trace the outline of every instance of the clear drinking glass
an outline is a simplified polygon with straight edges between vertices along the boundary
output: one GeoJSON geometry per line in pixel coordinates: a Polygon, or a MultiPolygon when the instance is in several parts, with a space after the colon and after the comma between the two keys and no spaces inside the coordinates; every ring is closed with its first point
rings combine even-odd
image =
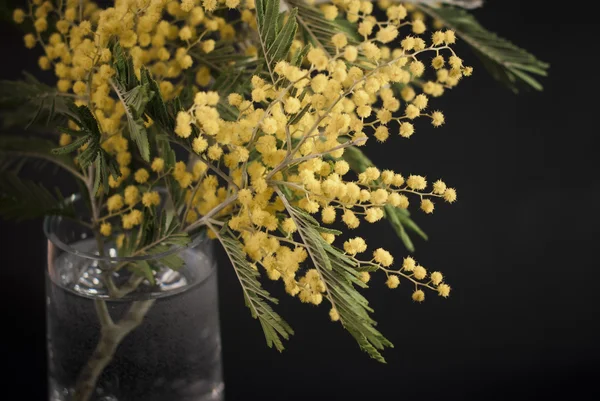
{"type": "MultiPolygon", "coordinates": [[[[179,401],[223,400],[223,389],[215,259],[212,241],[199,237],[184,247],[173,247],[160,254],[134,257],[117,257],[115,243],[102,244],[103,252],[99,252],[99,245],[91,229],[77,221],[62,216],[53,216],[45,218],[44,229],[48,240],[47,275],[47,347],[49,363],[49,400],[54,401],[179,401]],[[177,272],[163,266],[157,273],[155,284],[132,273],[136,266],[149,262],[160,267],[158,260],[176,254],[186,262],[177,272]],[[119,288],[118,294],[107,289],[107,284],[119,288]]],[[[86,204],[75,194],[69,201],[81,212],[86,204]]]]}

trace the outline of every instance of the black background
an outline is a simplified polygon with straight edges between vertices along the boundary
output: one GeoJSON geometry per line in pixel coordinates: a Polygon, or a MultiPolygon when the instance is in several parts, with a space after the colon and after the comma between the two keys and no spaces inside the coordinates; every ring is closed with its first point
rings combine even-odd
{"type": "MultiPolygon", "coordinates": [[[[409,141],[397,137],[383,145],[372,144],[366,151],[383,168],[393,168],[406,173],[422,173],[432,180],[441,177],[458,189],[459,203],[439,206],[431,217],[415,212],[414,217],[430,236],[429,242],[418,240],[416,258],[428,268],[443,270],[454,290],[447,301],[430,295],[424,305],[411,302],[408,285],[393,291],[386,288],[381,277],[375,277],[368,292],[380,328],[397,347],[386,352],[387,366],[370,360],[338,325],[328,323],[327,308],[302,305],[296,300],[283,297],[278,309],[297,331],[282,355],[265,347],[259,323],[251,319],[232,271],[221,252],[219,272],[223,349],[227,399],[299,400],[314,399],[527,400],[560,396],[564,399],[600,399],[596,373],[600,358],[598,315],[600,279],[598,256],[600,187],[596,140],[598,132],[597,19],[584,2],[555,5],[547,1],[492,1],[475,13],[483,24],[553,64],[543,93],[532,92],[515,96],[490,78],[472,54],[464,49],[460,55],[475,67],[475,74],[432,105],[445,111],[448,124],[436,131],[422,121],[409,141]]],[[[44,267],[44,238],[39,221],[18,224],[2,222],[0,245],[2,364],[9,369],[1,375],[3,392],[8,388],[18,390],[20,400],[43,400],[45,396],[44,267]]],[[[9,25],[1,25],[2,78],[16,78],[24,68],[35,73],[37,53],[23,49],[20,33],[9,25]]],[[[406,253],[389,227],[384,224],[369,227],[371,241],[393,250],[398,259],[406,253]]]]}

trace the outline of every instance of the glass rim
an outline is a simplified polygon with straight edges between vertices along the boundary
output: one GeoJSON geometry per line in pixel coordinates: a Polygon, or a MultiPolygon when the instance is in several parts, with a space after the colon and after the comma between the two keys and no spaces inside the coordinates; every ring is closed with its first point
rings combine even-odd
{"type": "MultiPolygon", "coordinates": [[[[193,248],[201,244],[202,242],[207,241],[207,236],[200,233],[195,236],[187,245],[171,245],[169,249],[163,252],[155,254],[150,254],[135,256],[103,256],[93,253],[82,251],[74,248],[60,239],[57,235],[53,233],[52,227],[56,226],[68,217],[57,215],[48,215],[44,217],[43,226],[43,230],[47,240],[60,249],[75,256],[92,260],[112,263],[117,262],[131,262],[140,261],[161,259],[168,256],[188,248],[193,248]]],[[[64,199],[65,204],[72,204],[81,199],[81,194],[77,193],[69,196],[64,199]]],[[[83,226],[78,220],[70,220],[72,221],[83,226]]]]}

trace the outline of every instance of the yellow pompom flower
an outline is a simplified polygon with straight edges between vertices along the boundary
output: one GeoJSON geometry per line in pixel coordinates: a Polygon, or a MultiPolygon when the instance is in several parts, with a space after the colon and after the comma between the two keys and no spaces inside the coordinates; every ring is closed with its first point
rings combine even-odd
{"type": "Polygon", "coordinates": [[[420,61],[414,61],[410,64],[409,69],[410,71],[414,76],[418,77],[422,76],[425,70],[425,65],[420,61]]]}
{"type": "Polygon", "coordinates": [[[21,9],[18,8],[14,10],[13,15],[13,21],[18,24],[19,24],[23,23],[26,15],[24,11],[21,9]]]}
{"type": "Polygon", "coordinates": [[[355,255],[359,253],[365,252],[367,248],[367,245],[363,238],[359,237],[355,237],[344,242],[344,249],[347,253],[351,255],[355,255]]]}
{"type": "Polygon", "coordinates": [[[38,60],[38,64],[41,70],[49,70],[51,67],[51,63],[48,57],[44,56],[41,56],[38,60]]]}
{"type": "Polygon", "coordinates": [[[446,39],[445,33],[441,31],[437,31],[432,34],[432,41],[433,45],[438,46],[442,44],[443,44],[446,39]]]}
{"type": "Polygon", "coordinates": [[[134,177],[135,181],[141,184],[146,183],[150,176],[147,170],[143,168],[140,168],[135,172],[134,177]]]}
{"type": "Polygon", "coordinates": [[[180,6],[180,8],[182,11],[189,12],[194,8],[195,4],[194,0],[182,0],[180,6]]]}
{"type": "Polygon", "coordinates": [[[115,194],[107,199],[107,208],[109,212],[112,212],[120,210],[123,206],[123,197],[119,194],[115,194]]]}
{"type": "Polygon", "coordinates": [[[443,297],[445,297],[445,298],[449,296],[451,288],[449,285],[445,284],[440,284],[437,288],[438,294],[443,297]]]}
{"type": "Polygon", "coordinates": [[[444,193],[443,197],[446,202],[451,203],[455,202],[457,198],[456,190],[453,188],[447,188],[444,193]]]}
{"type": "Polygon", "coordinates": [[[132,185],[130,185],[125,188],[124,195],[125,204],[132,206],[136,204],[139,200],[139,190],[136,186],[132,185]]]}
{"type": "Polygon", "coordinates": [[[405,181],[403,176],[400,174],[394,174],[394,176],[392,180],[392,185],[396,187],[399,187],[403,185],[405,181]]]}
{"type": "Polygon", "coordinates": [[[362,48],[364,55],[370,60],[374,61],[378,61],[381,57],[381,51],[378,46],[371,42],[365,42],[367,43],[363,43],[362,48]]]}
{"type": "Polygon", "coordinates": [[[425,299],[425,293],[421,290],[417,290],[413,292],[412,297],[413,301],[418,302],[423,302],[425,299]]]}
{"type": "Polygon", "coordinates": [[[30,49],[34,48],[37,42],[37,40],[33,34],[27,34],[24,36],[24,40],[25,46],[26,48],[30,49]]]}
{"type": "Polygon", "coordinates": [[[298,112],[300,110],[301,106],[301,102],[297,98],[291,97],[287,99],[286,98],[284,109],[286,113],[290,114],[294,114],[298,112]]]}
{"type": "Polygon", "coordinates": [[[432,284],[437,286],[438,285],[443,281],[443,276],[441,272],[439,272],[435,271],[437,272],[432,272],[430,276],[432,284]]]}
{"type": "Polygon", "coordinates": [[[297,231],[297,227],[294,220],[291,218],[286,218],[282,223],[282,229],[287,233],[291,234],[297,231]]]}
{"type": "Polygon", "coordinates": [[[414,125],[408,122],[404,122],[400,124],[399,134],[404,138],[408,138],[413,135],[414,131],[414,125]]]}
{"type": "Polygon", "coordinates": [[[419,110],[423,110],[427,107],[428,103],[428,99],[426,95],[422,94],[419,94],[414,98],[413,103],[419,110]]]}
{"type": "Polygon", "coordinates": [[[456,41],[456,36],[454,31],[452,30],[446,30],[444,33],[444,41],[446,45],[454,44],[456,41]]]}
{"type": "Polygon", "coordinates": [[[427,187],[427,182],[425,178],[419,175],[410,175],[406,182],[406,183],[411,189],[418,190],[423,190],[427,187]]]}
{"type": "Polygon", "coordinates": [[[268,117],[263,120],[261,127],[263,131],[267,134],[274,134],[277,130],[277,122],[274,118],[268,117]]]}
{"type": "Polygon", "coordinates": [[[426,213],[429,214],[433,213],[434,209],[434,204],[431,200],[427,199],[423,199],[421,202],[420,208],[426,213]]]}
{"type": "Polygon", "coordinates": [[[246,188],[245,188],[238,191],[238,199],[241,204],[245,206],[249,206],[253,199],[252,193],[250,189],[246,188]]]}
{"type": "Polygon", "coordinates": [[[339,313],[336,308],[331,308],[329,312],[329,314],[331,321],[339,321],[340,318],[339,313]]]}
{"type": "Polygon", "coordinates": [[[179,38],[184,41],[186,41],[192,38],[192,31],[190,27],[188,26],[184,26],[179,32],[179,38]]]}
{"type": "Polygon", "coordinates": [[[444,66],[445,62],[444,57],[440,55],[438,55],[432,59],[432,63],[431,64],[434,69],[438,70],[442,68],[444,66]]]}
{"type": "Polygon", "coordinates": [[[37,19],[36,19],[34,23],[34,27],[37,32],[43,32],[47,30],[48,26],[48,24],[46,18],[42,17],[37,19]]]}
{"type": "Polygon", "coordinates": [[[215,46],[215,41],[211,39],[212,40],[208,40],[201,42],[201,49],[202,49],[204,53],[210,53],[214,50],[215,46]]]}
{"type": "Polygon", "coordinates": [[[416,261],[411,257],[405,257],[403,261],[402,269],[409,272],[415,271],[414,270],[416,266],[416,261]]]}
{"type": "Polygon", "coordinates": [[[330,224],[334,222],[336,217],[336,213],[335,208],[331,206],[324,207],[321,213],[322,221],[327,224],[330,224]]]}
{"type": "Polygon", "coordinates": [[[137,225],[142,224],[141,223],[143,219],[143,215],[141,211],[137,210],[132,210],[130,213],[122,216],[122,225],[124,229],[130,229],[137,225]]]}
{"type": "Polygon", "coordinates": [[[395,289],[399,286],[400,282],[399,278],[395,275],[390,275],[386,281],[386,283],[387,287],[391,289],[395,289]]]}
{"type": "Polygon", "coordinates": [[[349,163],[344,160],[340,160],[335,163],[334,168],[335,173],[341,176],[345,175],[349,172],[350,168],[349,163]]]}
{"type": "Polygon", "coordinates": [[[210,146],[207,151],[207,155],[210,160],[215,160],[215,161],[220,159],[223,153],[223,149],[217,144],[213,144],[215,145],[210,146]]]}
{"type": "Polygon", "coordinates": [[[384,28],[381,29],[377,32],[376,39],[382,43],[388,43],[394,40],[398,35],[398,29],[393,25],[389,25],[384,28]]]}
{"type": "Polygon", "coordinates": [[[162,158],[156,157],[153,161],[151,165],[152,172],[153,171],[159,173],[163,171],[164,169],[165,162],[164,161],[162,158]]]}
{"type": "Polygon", "coordinates": [[[406,51],[409,51],[413,49],[415,44],[415,38],[410,36],[408,36],[402,40],[400,44],[402,48],[406,51]]]}
{"type": "Polygon", "coordinates": [[[206,139],[201,136],[198,136],[193,140],[192,145],[192,149],[193,149],[195,153],[199,154],[205,151],[208,147],[208,143],[206,139]]]}
{"type": "Polygon", "coordinates": [[[442,195],[446,191],[447,187],[445,183],[441,180],[437,180],[433,185],[433,193],[435,194],[442,195]]]}
{"type": "Polygon", "coordinates": [[[445,120],[444,114],[443,113],[439,111],[436,111],[432,113],[431,117],[432,121],[432,125],[435,127],[439,127],[444,124],[445,120]]]}
{"type": "Polygon", "coordinates": [[[346,35],[344,33],[340,32],[332,36],[332,42],[338,50],[339,49],[344,48],[347,44],[348,43],[346,35]]]}
{"type": "Polygon", "coordinates": [[[412,26],[412,31],[416,34],[421,34],[425,32],[426,30],[426,26],[424,22],[420,19],[416,19],[418,20],[413,21],[412,26]]]}
{"type": "Polygon", "coordinates": [[[419,265],[417,265],[414,270],[413,273],[414,277],[418,280],[423,280],[427,276],[427,272],[425,268],[423,266],[419,265]]]}
{"type": "Polygon", "coordinates": [[[241,95],[237,93],[232,93],[228,95],[228,103],[233,106],[235,107],[239,106],[242,102],[243,99],[241,95]]]}
{"type": "Polygon", "coordinates": [[[370,273],[368,272],[360,272],[358,275],[359,280],[360,280],[364,283],[368,283],[370,280],[370,273]]]}
{"type": "Polygon", "coordinates": [[[413,104],[409,104],[406,108],[405,113],[406,117],[407,117],[412,120],[413,119],[417,118],[420,114],[420,111],[418,107],[417,107],[413,104]]]}
{"type": "Polygon", "coordinates": [[[152,191],[148,192],[145,192],[142,196],[142,203],[145,207],[150,208],[150,207],[159,205],[161,201],[160,196],[160,194],[156,191],[152,191]]]}
{"type": "Polygon", "coordinates": [[[190,136],[192,132],[191,123],[191,115],[184,111],[179,111],[177,115],[175,133],[182,138],[186,138],[190,136]]]}
{"type": "Polygon", "coordinates": [[[376,128],[374,136],[380,142],[385,142],[389,137],[389,131],[387,127],[382,125],[381,125],[376,128]]]}
{"type": "Polygon", "coordinates": [[[391,266],[392,265],[394,260],[392,255],[387,251],[382,248],[377,248],[373,253],[373,257],[376,262],[385,267],[391,266]]]}
{"type": "Polygon", "coordinates": [[[104,236],[110,236],[112,231],[112,227],[110,223],[106,222],[104,223],[102,223],[100,227],[100,233],[104,236]]]}
{"type": "Polygon", "coordinates": [[[324,16],[326,20],[333,21],[338,15],[338,8],[334,5],[326,5],[321,7],[321,11],[322,11],[324,16]]]}
{"type": "Polygon", "coordinates": [[[347,209],[342,216],[342,221],[351,229],[357,228],[360,224],[360,221],[352,211],[347,209]]]}
{"type": "Polygon", "coordinates": [[[78,95],[84,95],[87,91],[88,88],[86,83],[82,81],[76,81],[73,86],[73,92],[78,95]]]}
{"type": "Polygon", "coordinates": [[[358,49],[354,46],[347,46],[344,50],[344,57],[347,61],[352,62],[353,62],[357,59],[358,53],[358,49]]]}

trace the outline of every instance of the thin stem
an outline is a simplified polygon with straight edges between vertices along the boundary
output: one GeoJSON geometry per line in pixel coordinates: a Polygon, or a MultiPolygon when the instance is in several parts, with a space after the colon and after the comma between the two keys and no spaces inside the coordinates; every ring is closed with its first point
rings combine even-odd
{"type": "Polygon", "coordinates": [[[100,318],[101,328],[101,334],[100,339],[92,355],[80,373],[78,378],[73,397],[73,401],[88,401],[90,398],[101,374],[112,359],[118,347],[124,338],[142,323],[143,319],[155,301],[154,299],[133,302],[123,318],[117,324],[113,323],[105,301],[96,302],[96,308],[100,318]]]}
{"type": "Polygon", "coordinates": [[[212,209],[201,218],[187,227],[185,228],[184,232],[190,232],[199,227],[208,223],[211,218],[220,211],[228,206],[232,203],[237,200],[237,193],[228,198],[220,204],[212,209]]]}

